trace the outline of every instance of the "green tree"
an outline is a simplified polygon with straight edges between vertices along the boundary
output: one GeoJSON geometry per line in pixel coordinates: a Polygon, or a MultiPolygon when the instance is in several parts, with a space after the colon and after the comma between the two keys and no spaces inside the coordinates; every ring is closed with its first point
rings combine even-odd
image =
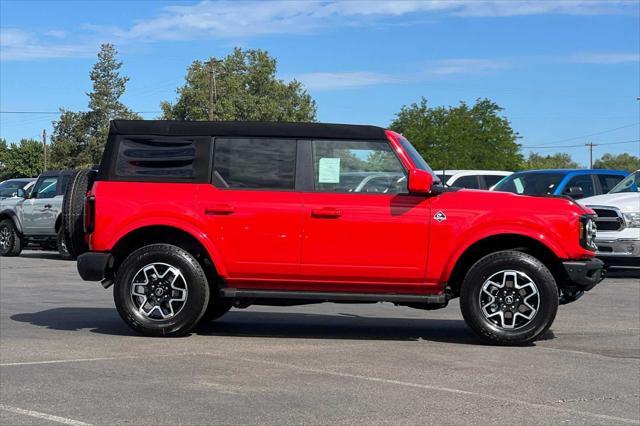
{"type": "Polygon", "coordinates": [[[508,120],[500,115],[502,108],[488,99],[478,99],[472,107],[463,102],[455,107],[429,107],[426,99],[422,98],[420,103],[402,107],[395,120],[391,123],[390,128],[401,133],[410,140],[434,170],[451,169],[486,169],[513,170],[519,168],[523,160],[517,140],[519,136],[512,128],[508,120]]]}
{"type": "Polygon", "coordinates": [[[6,155],[6,169],[3,178],[34,177],[38,175],[42,172],[44,164],[43,143],[33,139],[23,139],[17,144],[9,145],[6,155]]]}
{"type": "Polygon", "coordinates": [[[616,154],[605,153],[602,157],[594,162],[594,168],[605,169],[613,169],[626,170],[630,172],[640,169],[640,158],[632,155],[628,153],[616,154]]]}
{"type": "Polygon", "coordinates": [[[267,52],[260,50],[243,50],[236,47],[233,52],[220,60],[212,58],[206,61],[195,61],[188,67],[184,85],[177,89],[178,99],[174,104],[165,101],[161,103],[164,119],[185,120],[208,120],[211,116],[214,120],[283,121],[297,122],[304,121],[315,121],[316,105],[301,83],[295,80],[288,83],[276,78],[277,63],[275,58],[270,57],[267,52]],[[210,91],[214,89],[211,71],[215,69],[215,87],[216,97],[212,108],[210,108],[210,91]]]}
{"type": "Polygon", "coordinates": [[[567,153],[557,153],[544,156],[535,152],[531,152],[524,164],[524,169],[545,169],[578,168],[578,164],[572,160],[571,156],[567,153]]]}
{"type": "Polygon", "coordinates": [[[112,44],[102,44],[99,51],[97,60],[90,73],[90,78],[92,82],[92,91],[86,94],[89,99],[87,112],[76,112],[60,109],[61,116],[53,125],[51,152],[52,167],[61,168],[69,168],[86,167],[99,163],[105,146],[108,133],[109,121],[115,119],[139,119],[141,118],[119,101],[120,97],[124,94],[129,77],[119,75],[122,62],[117,60],[117,51],[112,44]]]}
{"type": "Polygon", "coordinates": [[[5,139],[0,138],[0,181],[8,179],[8,163],[9,147],[5,139]]]}

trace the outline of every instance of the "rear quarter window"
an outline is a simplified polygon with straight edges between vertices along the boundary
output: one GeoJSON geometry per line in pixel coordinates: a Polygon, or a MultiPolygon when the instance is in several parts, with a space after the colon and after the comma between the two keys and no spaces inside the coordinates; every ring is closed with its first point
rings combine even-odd
{"type": "Polygon", "coordinates": [[[119,138],[113,168],[113,176],[118,180],[188,182],[202,182],[207,180],[208,172],[210,142],[211,138],[182,136],[173,137],[157,136],[125,136],[119,138]]]}

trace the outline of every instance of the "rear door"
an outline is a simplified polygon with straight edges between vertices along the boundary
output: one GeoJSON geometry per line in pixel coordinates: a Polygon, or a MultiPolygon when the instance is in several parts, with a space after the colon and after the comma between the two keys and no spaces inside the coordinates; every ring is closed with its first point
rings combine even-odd
{"type": "Polygon", "coordinates": [[[198,197],[200,206],[205,215],[208,226],[207,232],[220,251],[231,282],[240,287],[250,285],[255,288],[262,285],[269,286],[269,280],[298,279],[300,274],[302,227],[302,208],[301,195],[295,188],[296,172],[297,141],[292,139],[260,138],[220,138],[215,138],[214,145],[212,184],[201,186],[198,197]]]}
{"type": "Polygon", "coordinates": [[[311,142],[311,149],[313,181],[312,191],[303,193],[304,237],[302,255],[302,278],[309,283],[309,288],[330,291],[389,291],[412,292],[419,288],[424,279],[427,260],[429,202],[427,198],[407,194],[406,171],[388,143],[384,141],[345,141],[317,140],[311,142]]]}

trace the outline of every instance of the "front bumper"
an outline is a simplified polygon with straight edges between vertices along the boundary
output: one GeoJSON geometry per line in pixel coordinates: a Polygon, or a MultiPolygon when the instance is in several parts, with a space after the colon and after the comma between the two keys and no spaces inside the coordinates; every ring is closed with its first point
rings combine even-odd
{"type": "Polygon", "coordinates": [[[598,248],[596,255],[601,259],[602,259],[607,267],[613,266],[614,267],[640,267],[640,240],[636,239],[630,239],[623,238],[619,239],[595,240],[598,248]]]}
{"type": "Polygon", "coordinates": [[[568,278],[567,284],[574,287],[580,291],[588,291],[604,279],[605,275],[604,264],[601,259],[593,258],[592,259],[575,261],[566,261],[562,263],[568,278]]]}
{"type": "Polygon", "coordinates": [[[107,269],[111,266],[112,258],[111,253],[87,252],[77,257],[77,269],[82,279],[86,281],[102,281],[107,275],[107,269]]]}

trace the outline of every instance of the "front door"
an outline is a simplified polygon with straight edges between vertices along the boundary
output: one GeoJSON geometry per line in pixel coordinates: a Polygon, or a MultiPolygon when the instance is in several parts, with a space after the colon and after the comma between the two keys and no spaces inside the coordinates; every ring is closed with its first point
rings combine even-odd
{"type": "Polygon", "coordinates": [[[304,236],[302,258],[302,278],[309,282],[310,290],[315,289],[343,291],[420,292],[426,271],[429,215],[429,201],[426,197],[408,194],[406,172],[388,142],[342,141],[317,140],[312,142],[313,192],[303,192],[304,236]]]}
{"type": "Polygon", "coordinates": [[[22,201],[22,222],[23,230],[26,234],[33,235],[45,235],[55,233],[54,225],[56,218],[55,216],[57,211],[54,207],[56,200],[54,200],[58,192],[58,176],[48,176],[39,178],[35,185],[30,198],[22,201]]]}
{"type": "Polygon", "coordinates": [[[199,190],[199,203],[208,222],[208,234],[220,251],[228,274],[229,286],[242,287],[270,286],[270,279],[299,280],[300,268],[302,221],[302,205],[300,193],[295,191],[297,140],[258,138],[216,138],[214,148],[213,171],[213,185],[202,186],[199,190]]]}

